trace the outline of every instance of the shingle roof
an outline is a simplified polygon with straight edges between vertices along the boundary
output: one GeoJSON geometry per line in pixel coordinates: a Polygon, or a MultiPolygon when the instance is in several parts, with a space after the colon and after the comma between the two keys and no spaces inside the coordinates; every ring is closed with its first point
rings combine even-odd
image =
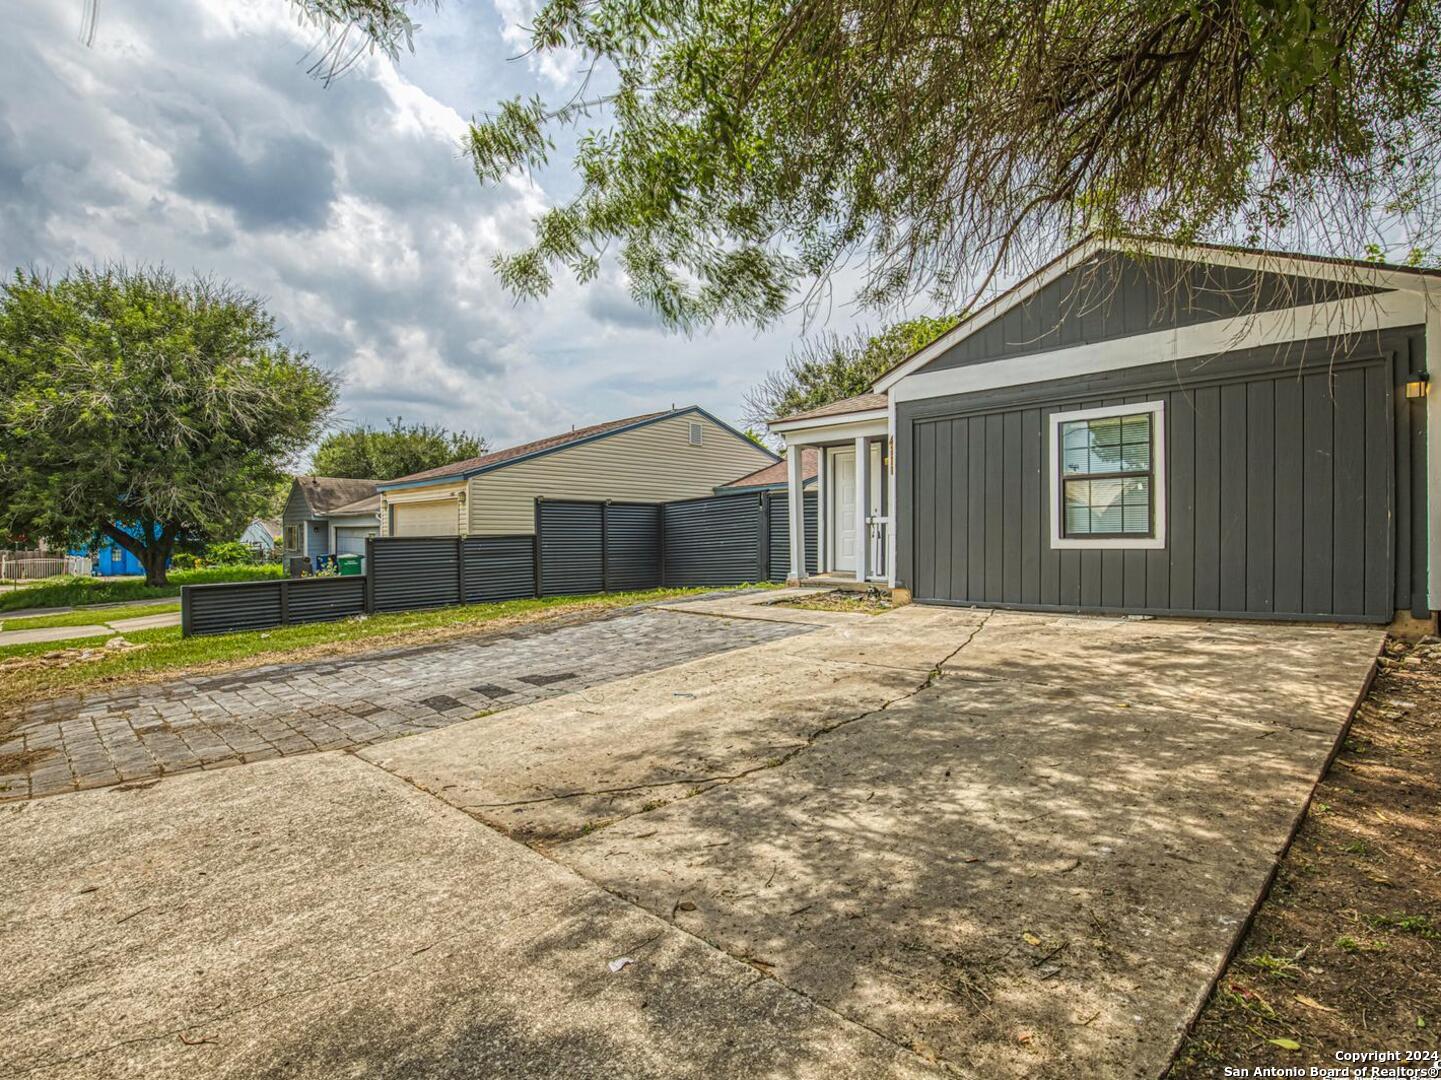
{"type": "Polygon", "coordinates": [[[554,449],[612,431],[668,415],[688,412],[688,408],[649,413],[596,424],[511,447],[383,482],[384,486],[464,475],[542,451],[554,449]]]}
{"type": "MultiPolygon", "coordinates": [[[[1207,250],[1264,256],[1274,258],[1353,267],[1368,270],[1377,269],[1426,276],[1441,276],[1441,268],[1416,266],[1399,263],[1359,258],[1319,255],[1284,249],[1269,249],[1249,246],[1197,241],[1189,241],[1178,246],[1207,250]]],[[[1141,242],[1170,243],[1164,239],[1141,236],[1134,238],[1141,242]]]]}
{"type": "Polygon", "coordinates": [[[888,403],[887,395],[883,393],[869,393],[839,400],[817,408],[777,418],[771,423],[787,423],[798,420],[815,419],[857,412],[885,409],[888,403]]]}
{"type": "Polygon", "coordinates": [[[335,508],[375,495],[379,481],[372,479],[337,478],[313,476],[301,476],[294,479],[301,486],[311,510],[316,513],[329,513],[335,508]]]}
{"type": "Polygon", "coordinates": [[[354,502],[339,506],[326,512],[326,515],[331,517],[350,516],[379,512],[381,504],[381,496],[379,492],[374,492],[370,495],[354,502]]]}
{"type": "MultiPolygon", "coordinates": [[[[722,485],[718,485],[718,489],[731,490],[749,488],[760,488],[786,484],[788,480],[787,463],[783,460],[767,466],[722,485]]],[[[807,482],[816,478],[818,474],[818,451],[813,448],[805,448],[802,453],[801,463],[803,482],[807,482]]]]}

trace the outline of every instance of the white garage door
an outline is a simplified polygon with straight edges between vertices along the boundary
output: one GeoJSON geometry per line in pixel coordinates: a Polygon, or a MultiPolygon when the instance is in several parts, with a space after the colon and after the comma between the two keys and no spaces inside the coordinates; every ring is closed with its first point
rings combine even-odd
{"type": "Polygon", "coordinates": [[[458,534],[458,505],[455,499],[394,504],[392,508],[394,525],[393,534],[397,536],[445,536],[458,534]]]}
{"type": "Polygon", "coordinates": [[[363,556],[365,552],[365,539],[378,534],[378,529],[373,527],[337,527],[335,531],[335,542],[336,554],[354,554],[363,556]]]}

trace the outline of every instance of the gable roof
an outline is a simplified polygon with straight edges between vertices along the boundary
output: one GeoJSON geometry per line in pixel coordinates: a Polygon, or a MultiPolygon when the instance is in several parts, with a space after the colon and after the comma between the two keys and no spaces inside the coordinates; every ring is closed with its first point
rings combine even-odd
{"type": "MultiPolygon", "coordinates": [[[[398,487],[421,486],[447,479],[463,479],[524,460],[565,449],[586,442],[642,427],[665,419],[690,414],[700,415],[745,442],[752,443],[745,435],[698,406],[697,405],[643,414],[591,425],[478,456],[380,483],[377,488],[382,491],[398,487]]],[[[773,452],[757,445],[757,449],[776,458],[773,452]]]]}
{"type": "Polygon", "coordinates": [[[336,508],[376,494],[378,481],[371,479],[338,478],[314,476],[299,476],[294,478],[294,483],[299,486],[309,508],[316,514],[327,514],[336,508]]]}
{"type": "Polygon", "coordinates": [[[353,502],[345,504],[325,512],[326,517],[354,516],[365,514],[379,514],[382,496],[376,491],[363,498],[353,502]]]}
{"type": "Polygon", "coordinates": [[[775,419],[771,424],[786,424],[794,421],[816,419],[859,412],[867,412],[886,409],[888,405],[887,395],[883,393],[867,393],[847,398],[841,399],[813,409],[790,414],[775,419]]]}
{"type": "MultiPolygon", "coordinates": [[[[745,475],[715,488],[717,493],[728,493],[748,489],[756,489],[788,486],[788,466],[786,460],[782,460],[745,475]]],[[[819,456],[816,448],[804,448],[802,452],[801,465],[803,485],[808,485],[817,479],[819,456]]]]}
{"type": "Polygon", "coordinates": [[[282,527],[279,522],[270,519],[252,518],[241,533],[242,538],[256,528],[273,539],[278,539],[282,534],[282,527]]]}
{"type": "Polygon", "coordinates": [[[899,380],[927,364],[1021,304],[1066,273],[1099,254],[1139,254],[1281,274],[1309,276],[1376,289],[1417,288],[1422,278],[1441,277],[1441,269],[1410,267],[1398,264],[1202,242],[1181,243],[1148,237],[1109,239],[1089,235],[1004,291],[936,339],[894,365],[872,383],[873,392],[884,393],[899,380]]]}

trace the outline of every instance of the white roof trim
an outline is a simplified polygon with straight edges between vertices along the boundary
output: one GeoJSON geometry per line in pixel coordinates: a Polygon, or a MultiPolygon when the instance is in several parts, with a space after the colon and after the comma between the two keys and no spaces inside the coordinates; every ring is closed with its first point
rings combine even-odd
{"type": "Polygon", "coordinates": [[[878,416],[868,419],[857,419],[822,427],[788,432],[783,437],[787,447],[824,445],[840,441],[849,441],[857,437],[868,436],[888,436],[891,430],[887,413],[883,410],[878,416]]]}
{"type": "Polygon", "coordinates": [[[1385,289],[1406,290],[1427,293],[1441,289],[1441,282],[1433,286],[1426,274],[1380,266],[1372,267],[1289,254],[1238,251],[1147,240],[1124,243],[1106,243],[1092,239],[1080,244],[1017,287],[1005,293],[878,379],[872,387],[874,392],[884,392],[961,341],[979,331],[1100,251],[1139,251],[1149,255],[1349,283],[1385,289]]]}
{"type": "MultiPolygon", "coordinates": [[[[1151,256],[1203,262],[1218,265],[1296,276],[1303,276],[1381,289],[1404,289],[1426,291],[1429,276],[1416,271],[1399,270],[1388,266],[1341,262],[1289,253],[1271,253],[1263,251],[1242,251],[1177,244],[1160,241],[1137,242],[1135,248],[1151,256]]],[[[1128,248],[1117,246],[1112,249],[1124,252],[1128,248]]]]}
{"type": "Polygon", "coordinates": [[[906,401],[1010,387],[1191,358],[1217,356],[1239,349],[1421,324],[1427,317],[1427,300],[1409,291],[1394,291],[1180,327],[1103,342],[911,375],[891,391],[893,401],[906,401]]]}
{"type": "Polygon", "coordinates": [[[884,419],[887,415],[887,408],[870,409],[791,421],[783,420],[772,422],[767,425],[771,431],[779,433],[790,431],[834,426],[874,419],[884,419]]]}
{"type": "Polygon", "coordinates": [[[1048,266],[981,308],[974,316],[960,323],[877,380],[872,387],[873,392],[886,392],[897,382],[918,368],[924,366],[959,342],[979,331],[1015,306],[1023,302],[1100,250],[1102,246],[1098,241],[1089,240],[1078,245],[1048,266]]]}

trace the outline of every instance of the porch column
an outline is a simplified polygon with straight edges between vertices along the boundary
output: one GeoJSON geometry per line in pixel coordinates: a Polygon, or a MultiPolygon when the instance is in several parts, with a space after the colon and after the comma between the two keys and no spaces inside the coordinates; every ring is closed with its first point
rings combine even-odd
{"type": "Polygon", "coordinates": [[[855,438],[856,524],[856,581],[861,582],[868,580],[870,573],[869,561],[870,555],[868,519],[870,506],[870,469],[869,438],[863,436],[855,438]]]}
{"type": "Polygon", "coordinates": [[[827,489],[829,481],[827,470],[828,456],[826,446],[815,448],[818,456],[817,489],[817,544],[818,552],[817,573],[825,573],[830,568],[827,553],[827,489]]]}
{"type": "Polygon", "coordinates": [[[788,507],[790,550],[790,571],[787,578],[790,583],[798,583],[805,576],[802,447],[790,443],[786,453],[788,485],[788,507]]]}

